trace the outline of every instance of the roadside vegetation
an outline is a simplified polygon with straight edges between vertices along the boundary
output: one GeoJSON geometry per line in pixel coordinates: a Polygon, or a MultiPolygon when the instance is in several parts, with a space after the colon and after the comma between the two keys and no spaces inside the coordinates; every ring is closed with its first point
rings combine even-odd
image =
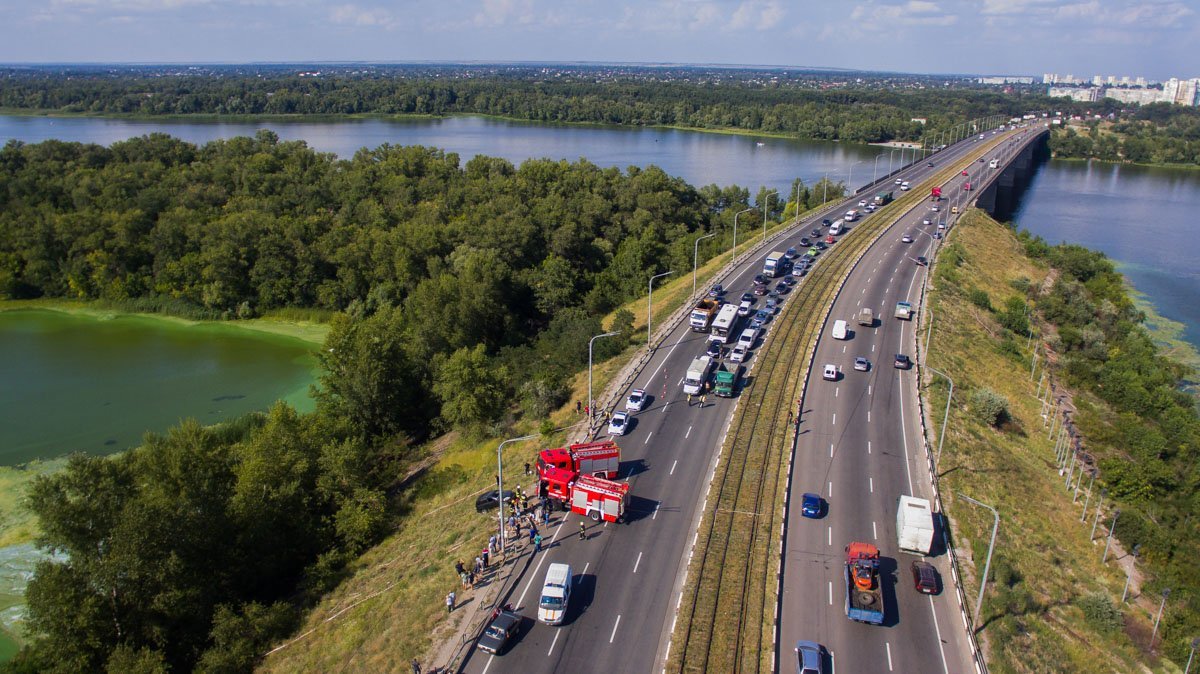
{"type": "Polygon", "coordinates": [[[1048,143],[1054,157],[1079,158],[1153,165],[1200,166],[1200,108],[1162,103],[1126,109],[1116,120],[1090,118],[1079,125],[1055,130],[1048,143]]]}
{"type": "MultiPolygon", "coordinates": [[[[1143,665],[1162,668],[1158,653],[1182,663],[1195,624],[1194,527],[1186,513],[1195,512],[1194,458],[1197,421],[1192,399],[1177,390],[1182,369],[1156,354],[1116,272],[1102,255],[1074,246],[1051,247],[972,210],[954,230],[937,259],[929,305],[935,315],[927,363],[954,378],[954,399],[939,470],[941,490],[966,570],[969,599],[977,595],[992,524],[991,514],[958,497],[963,493],[997,508],[1002,519],[978,628],[993,672],[1135,671],[1143,665]],[[1031,379],[1031,344],[1050,344],[1057,390],[1077,411],[1072,418],[1099,470],[1093,486],[1085,474],[1068,489],[1058,469],[1038,392],[1047,352],[1040,351],[1037,375],[1031,379]],[[1153,654],[1148,643],[1161,587],[1174,587],[1153,654]],[[1118,508],[1122,509],[1107,562],[1102,564],[1105,536],[1118,508]],[[1127,569],[1133,573],[1129,602],[1121,603],[1127,569]],[[1107,489],[1093,542],[1092,534],[1101,489],[1107,489]],[[1173,431],[1161,426],[1162,414],[1170,414],[1173,431]],[[1129,551],[1140,542],[1140,557],[1134,561],[1129,551]],[[1129,408],[1131,394],[1144,406],[1129,408]],[[1161,446],[1143,447],[1161,437],[1161,446]]],[[[927,390],[932,426],[939,429],[948,391],[945,380],[928,372],[927,390]]]]}

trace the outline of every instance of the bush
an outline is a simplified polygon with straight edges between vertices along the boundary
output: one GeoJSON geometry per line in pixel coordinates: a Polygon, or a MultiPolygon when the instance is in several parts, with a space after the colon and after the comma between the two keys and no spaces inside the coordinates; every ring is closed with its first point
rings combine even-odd
{"type": "Polygon", "coordinates": [[[987,311],[991,311],[992,307],[990,303],[990,299],[986,291],[976,288],[970,291],[968,297],[969,301],[976,306],[987,311]]]}
{"type": "Polygon", "coordinates": [[[988,388],[978,388],[970,395],[970,406],[977,419],[990,426],[997,427],[1009,419],[1009,405],[1007,399],[1000,394],[988,388]]]}
{"type": "Polygon", "coordinates": [[[1028,295],[1031,288],[1031,280],[1026,277],[1021,277],[1010,280],[1009,283],[1010,287],[1025,295],[1028,295]]]}
{"type": "Polygon", "coordinates": [[[1101,592],[1094,592],[1076,600],[1076,604],[1082,611],[1086,620],[1091,626],[1099,631],[1107,633],[1115,632],[1123,627],[1124,622],[1122,613],[1114,604],[1110,597],[1101,592]]]}

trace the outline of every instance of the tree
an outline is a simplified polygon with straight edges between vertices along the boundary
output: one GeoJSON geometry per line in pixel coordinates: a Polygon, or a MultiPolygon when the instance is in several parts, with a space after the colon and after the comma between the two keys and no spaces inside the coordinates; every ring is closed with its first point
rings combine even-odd
{"type": "Polygon", "coordinates": [[[455,425],[470,425],[494,420],[501,414],[510,395],[507,385],[508,374],[504,366],[494,366],[489,360],[482,344],[471,348],[463,348],[456,351],[438,367],[433,386],[434,392],[441,401],[441,416],[448,422],[455,425]]]}

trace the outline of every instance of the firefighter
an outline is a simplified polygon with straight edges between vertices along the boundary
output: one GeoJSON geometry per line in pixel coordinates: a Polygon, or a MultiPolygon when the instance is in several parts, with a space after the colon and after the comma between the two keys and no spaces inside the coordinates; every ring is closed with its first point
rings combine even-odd
{"type": "Polygon", "coordinates": [[[586,528],[584,522],[581,521],[579,527],[579,540],[586,540],[586,528]]]}

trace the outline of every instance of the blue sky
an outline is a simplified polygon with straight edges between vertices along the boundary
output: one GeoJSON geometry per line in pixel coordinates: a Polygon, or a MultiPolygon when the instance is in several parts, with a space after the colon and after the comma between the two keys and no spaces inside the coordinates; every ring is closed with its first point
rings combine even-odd
{"type": "Polygon", "coordinates": [[[1152,78],[1200,76],[1200,0],[975,0],[971,1],[657,0],[0,0],[0,62],[80,62],[419,61],[602,61],[800,65],[922,72],[971,72],[997,74],[1143,75],[1152,78]]]}

